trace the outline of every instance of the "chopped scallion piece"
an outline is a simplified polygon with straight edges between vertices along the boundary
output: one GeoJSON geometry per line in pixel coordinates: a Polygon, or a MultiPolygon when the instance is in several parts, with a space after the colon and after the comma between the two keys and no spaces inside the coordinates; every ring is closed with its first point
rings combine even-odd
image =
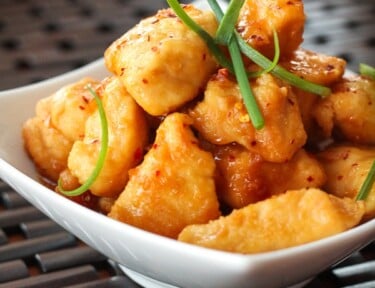
{"type": "Polygon", "coordinates": [[[63,194],[70,197],[73,196],[78,196],[89,190],[89,189],[95,181],[99,175],[102,168],[103,168],[108,148],[108,125],[106,116],[104,108],[101,100],[95,91],[89,86],[87,88],[94,97],[97,104],[101,123],[101,145],[99,155],[94,169],[91,174],[85,182],[79,187],[73,190],[68,191],[63,189],[59,178],[58,185],[58,190],[63,194]]]}
{"type": "MultiPolygon", "coordinates": [[[[272,69],[271,74],[277,77],[302,90],[316,94],[317,94],[323,97],[330,95],[331,90],[327,87],[307,81],[288,71],[279,65],[277,65],[272,69]]],[[[246,42],[236,31],[235,33],[237,38],[242,52],[255,63],[264,69],[266,69],[272,65],[272,62],[266,57],[246,43],[246,42]]]]}
{"type": "Polygon", "coordinates": [[[361,63],[359,65],[359,71],[361,75],[367,76],[375,80],[375,67],[373,67],[369,65],[361,63]]]}
{"type": "MultiPolygon", "coordinates": [[[[320,95],[321,96],[328,96],[332,91],[327,87],[310,82],[305,80],[290,72],[276,64],[270,72],[275,76],[287,82],[292,85],[297,87],[305,91],[320,95]]],[[[255,49],[246,43],[246,41],[241,37],[237,31],[234,31],[236,37],[240,48],[243,54],[244,54],[255,63],[265,70],[274,65],[270,60],[255,49]]],[[[209,5],[215,14],[220,22],[224,16],[224,14],[221,8],[216,0],[208,0],[209,5]]]]}
{"type": "Polygon", "coordinates": [[[242,56],[237,42],[234,37],[230,40],[229,47],[229,51],[232,59],[236,77],[241,93],[245,106],[247,110],[253,126],[257,129],[263,128],[264,124],[264,119],[251,89],[247,73],[242,60],[242,56]]]}
{"type": "Polygon", "coordinates": [[[280,47],[278,35],[276,30],[274,28],[273,33],[274,42],[275,52],[274,57],[272,61],[272,65],[266,69],[261,70],[259,71],[248,73],[248,76],[254,78],[259,76],[264,73],[269,73],[277,66],[280,56],[280,47]]]}
{"type": "Polygon", "coordinates": [[[235,30],[235,26],[239,16],[240,11],[245,1],[246,0],[231,0],[231,1],[225,14],[221,20],[217,31],[215,39],[218,43],[222,44],[229,45],[231,39],[233,35],[233,31],[235,30]]]}
{"type": "Polygon", "coordinates": [[[221,50],[211,35],[203,29],[186,13],[177,0],[166,0],[169,5],[183,23],[193,31],[201,37],[201,38],[206,44],[213,55],[222,67],[226,68],[233,73],[233,68],[232,64],[221,50]]]}
{"type": "MultiPolygon", "coordinates": [[[[248,112],[250,118],[253,125],[256,129],[261,129],[264,125],[264,120],[255,98],[252,92],[249,81],[247,73],[242,60],[242,56],[237,41],[235,37],[230,37],[229,46],[228,45],[229,50],[232,60],[235,72],[235,74],[244,102],[246,108],[248,112]]],[[[208,0],[208,2],[215,14],[218,20],[221,24],[226,16],[223,13],[216,0],[208,0]]],[[[232,36],[234,32],[234,24],[232,27],[232,36]]],[[[233,0],[231,3],[237,1],[233,0]]]]}
{"type": "Polygon", "coordinates": [[[357,201],[362,200],[366,200],[367,197],[370,192],[375,181],[375,160],[374,160],[366,178],[362,185],[358,194],[357,195],[356,199],[357,201]]]}

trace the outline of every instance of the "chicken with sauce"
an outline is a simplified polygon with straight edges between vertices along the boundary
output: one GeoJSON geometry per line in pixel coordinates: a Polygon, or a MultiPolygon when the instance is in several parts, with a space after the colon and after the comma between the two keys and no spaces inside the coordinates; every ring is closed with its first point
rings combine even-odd
{"type": "MultiPolygon", "coordinates": [[[[148,140],[148,128],[144,112],[127,92],[117,77],[111,77],[103,80],[98,92],[102,98],[103,106],[107,116],[109,134],[108,149],[104,165],[100,174],[89,190],[96,196],[111,197],[117,197],[124,188],[128,178],[128,170],[132,168],[140,162],[146,145],[148,140]]],[[[87,119],[84,134],[84,138],[76,141],[73,145],[68,158],[68,168],[73,176],[78,178],[79,183],[83,184],[90,175],[94,168],[98,157],[101,143],[101,136],[99,111],[96,109],[94,113],[87,119]]]]}
{"type": "Polygon", "coordinates": [[[161,235],[176,238],[184,227],[191,224],[205,223],[220,216],[219,205],[215,191],[214,176],[215,165],[213,157],[209,152],[202,150],[190,127],[192,121],[186,114],[172,113],[166,117],[158,129],[155,141],[142,163],[130,172],[130,181],[111,209],[109,216],[124,222],[161,235]]]}
{"type": "MultiPolygon", "coordinates": [[[[148,113],[155,116],[167,114],[176,110],[189,101],[195,98],[204,87],[211,74],[216,70],[217,64],[203,40],[181,22],[171,10],[167,9],[159,11],[156,15],[143,20],[108,47],[105,53],[105,61],[109,70],[120,78],[127,90],[141,107],[148,113]]],[[[192,18],[209,33],[214,34],[217,28],[217,21],[211,12],[202,11],[190,6],[185,6],[185,10],[192,18]]]]}
{"type": "Polygon", "coordinates": [[[29,119],[23,126],[23,136],[25,148],[28,153],[33,160],[41,176],[56,182],[61,172],[67,167],[67,159],[74,141],[81,139],[84,135],[84,128],[86,120],[96,108],[96,105],[92,95],[86,88],[87,84],[96,87],[100,82],[90,78],[85,78],[77,82],[63,87],[50,96],[42,99],[37,104],[35,117],[29,119]]]}

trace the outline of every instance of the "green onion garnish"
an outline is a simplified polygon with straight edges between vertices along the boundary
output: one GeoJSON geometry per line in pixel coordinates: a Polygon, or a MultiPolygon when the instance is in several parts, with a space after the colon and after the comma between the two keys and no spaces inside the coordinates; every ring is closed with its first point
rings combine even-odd
{"type": "Polygon", "coordinates": [[[231,0],[231,1],[226,12],[224,16],[219,20],[220,22],[216,35],[215,39],[218,43],[223,44],[229,45],[231,39],[233,35],[233,31],[235,30],[235,26],[241,9],[245,1],[246,0],[231,0]]]}
{"type": "Polygon", "coordinates": [[[236,77],[246,109],[247,109],[249,116],[253,125],[257,129],[261,129],[264,125],[264,119],[251,89],[247,73],[242,60],[242,56],[237,42],[235,38],[231,38],[228,48],[232,59],[236,77]]]}
{"type": "Polygon", "coordinates": [[[277,65],[279,61],[280,57],[280,47],[278,35],[275,29],[273,29],[273,33],[274,43],[275,52],[274,57],[272,61],[272,65],[270,65],[267,69],[263,69],[259,71],[253,72],[248,73],[248,76],[253,78],[258,77],[262,74],[265,73],[270,73],[277,65]]]}
{"type": "Polygon", "coordinates": [[[201,38],[206,44],[213,55],[222,67],[226,68],[233,73],[233,68],[232,64],[221,50],[219,46],[218,46],[213,38],[208,32],[203,29],[186,13],[177,0],[166,0],[169,5],[184,24],[201,37],[201,38]]]}
{"type": "Polygon", "coordinates": [[[357,201],[362,200],[366,200],[367,197],[370,192],[375,181],[375,160],[374,160],[366,178],[362,185],[358,194],[357,195],[356,199],[357,201]]]}
{"type": "MultiPolygon", "coordinates": [[[[242,52],[251,60],[262,68],[266,70],[273,66],[270,73],[294,86],[295,86],[305,91],[320,95],[321,96],[328,96],[332,91],[327,87],[307,81],[290,72],[278,65],[274,66],[273,62],[249,45],[246,42],[239,34],[238,32],[234,30],[234,33],[237,39],[240,48],[242,52]]],[[[221,8],[218,4],[216,0],[208,0],[209,5],[215,14],[217,18],[221,20],[223,18],[224,14],[221,8]]]]}
{"type": "Polygon", "coordinates": [[[375,67],[373,67],[369,65],[362,63],[360,63],[359,66],[359,71],[361,75],[370,77],[371,78],[374,80],[375,80],[375,67]]]}
{"type": "Polygon", "coordinates": [[[104,108],[101,100],[95,91],[89,86],[87,88],[94,97],[97,104],[101,123],[101,145],[99,155],[94,169],[91,174],[85,182],[79,187],[73,190],[68,191],[63,189],[59,178],[58,182],[58,190],[63,194],[67,196],[78,196],[82,194],[88,190],[98,177],[100,172],[104,165],[105,160],[108,148],[108,124],[104,108]]]}
{"type": "MultiPolygon", "coordinates": [[[[229,50],[233,63],[233,65],[224,55],[216,44],[216,39],[214,39],[188,16],[177,0],[167,0],[169,5],[180,19],[191,29],[195,32],[204,40],[215,57],[221,63],[223,57],[225,60],[225,68],[229,68],[228,70],[235,74],[244,100],[245,105],[252,123],[257,130],[264,126],[264,121],[253,94],[251,90],[246,70],[242,61],[242,58],[240,50],[236,41],[229,40],[229,50]]],[[[232,36],[234,30],[232,27],[232,36]]],[[[228,37],[234,39],[234,37],[228,37]]]]}
{"type": "Polygon", "coordinates": [[[232,0],[230,5],[234,9],[239,9],[233,13],[233,11],[229,11],[224,15],[216,1],[212,1],[208,0],[209,4],[216,15],[217,19],[221,24],[225,21],[229,22],[228,26],[232,28],[226,32],[229,40],[228,47],[232,60],[237,81],[240,88],[241,94],[243,98],[245,106],[247,110],[252,123],[255,128],[259,129],[263,128],[264,124],[264,120],[250,86],[248,76],[242,58],[241,52],[238,45],[237,40],[233,36],[235,21],[237,20],[239,11],[243,4],[243,1],[232,0]],[[237,2],[241,5],[236,6],[233,2],[237,2]],[[235,17],[234,20],[230,17],[235,17]]]}
{"type": "MultiPolygon", "coordinates": [[[[283,68],[279,65],[276,65],[270,73],[277,77],[302,90],[316,94],[317,94],[323,97],[327,96],[331,94],[331,90],[327,87],[307,81],[290,72],[283,68]]],[[[266,57],[246,43],[246,42],[236,31],[235,33],[237,38],[242,52],[248,57],[255,63],[264,69],[266,69],[272,65],[272,62],[266,57]]]]}

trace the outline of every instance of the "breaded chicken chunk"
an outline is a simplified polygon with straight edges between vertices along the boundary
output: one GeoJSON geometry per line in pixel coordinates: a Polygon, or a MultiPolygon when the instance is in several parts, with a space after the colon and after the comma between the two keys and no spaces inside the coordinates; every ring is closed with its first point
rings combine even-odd
{"type": "MultiPolygon", "coordinates": [[[[163,115],[176,110],[182,105],[196,97],[204,88],[207,81],[216,69],[217,65],[204,41],[194,32],[179,20],[171,9],[161,10],[154,16],[145,19],[114,42],[105,52],[105,63],[109,70],[120,77],[127,90],[142,108],[151,115],[163,115]]],[[[190,17],[209,33],[213,35],[217,28],[217,21],[211,12],[199,10],[190,5],[182,7],[190,17]]]]}
{"type": "Polygon", "coordinates": [[[177,240],[210,248],[243,254],[265,252],[299,245],[310,242],[342,232],[358,224],[362,217],[365,209],[362,201],[356,202],[349,198],[342,199],[312,187],[311,189],[293,190],[254,204],[249,205],[239,210],[234,210],[231,214],[205,224],[187,226],[180,234],[177,240]]]}
{"type": "Polygon", "coordinates": [[[308,81],[319,84],[324,85],[330,85],[340,80],[344,74],[346,66],[346,61],[340,58],[323,54],[300,48],[292,53],[288,58],[280,62],[280,65],[285,67],[289,71],[295,74],[308,81]]]}
{"type": "Polygon", "coordinates": [[[333,92],[331,95],[319,101],[313,111],[314,118],[322,129],[326,137],[335,136],[339,135],[342,138],[358,144],[375,145],[375,81],[365,77],[357,76],[353,76],[344,79],[332,87],[333,92]],[[333,135],[335,131],[337,135],[333,135]]]}
{"type": "Polygon", "coordinates": [[[217,165],[218,175],[216,182],[218,197],[229,207],[238,209],[277,194],[283,193],[289,190],[315,187],[318,188],[325,184],[326,176],[322,166],[314,157],[302,149],[296,152],[290,161],[283,163],[277,163],[265,161],[258,155],[238,145],[229,144],[231,145],[216,146],[212,150],[217,165]]]}
{"type": "Polygon", "coordinates": [[[305,132],[296,98],[289,86],[284,85],[269,74],[264,74],[252,81],[251,86],[261,111],[265,120],[265,125],[261,130],[256,130],[251,123],[241,95],[237,82],[232,79],[228,74],[226,70],[221,69],[216,76],[211,79],[208,84],[205,93],[203,101],[199,102],[188,114],[194,119],[194,127],[198,130],[202,137],[212,144],[221,145],[232,143],[234,142],[242,145],[251,151],[260,155],[265,160],[273,162],[284,162],[292,158],[295,152],[305,144],[307,136],[305,132]]]}
{"type": "MultiPolygon", "coordinates": [[[[104,165],[99,175],[90,188],[91,193],[97,196],[111,197],[115,197],[123,190],[128,178],[128,170],[138,164],[142,157],[143,152],[148,140],[148,129],[144,111],[140,108],[130,95],[126,91],[117,77],[110,77],[102,80],[102,85],[97,91],[101,97],[107,120],[109,133],[108,148],[104,165]]],[[[68,158],[68,167],[72,175],[77,178],[81,184],[85,182],[93,171],[97,161],[101,145],[101,126],[100,122],[99,111],[97,110],[87,119],[83,139],[79,140],[74,143],[68,158]]]]}
{"type": "Polygon", "coordinates": [[[197,141],[190,128],[192,121],[186,114],[174,113],[166,117],[158,129],[155,141],[150,151],[146,154],[143,162],[131,172],[128,184],[113,206],[109,216],[118,220],[155,233],[169,237],[175,238],[185,226],[192,224],[205,223],[220,216],[219,206],[215,191],[214,176],[215,164],[212,155],[199,147],[197,141]]]}
{"type": "Polygon", "coordinates": [[[281,56],[285,56],[291,53],[300,46],[303,40],[303,35],[305,20],[304,6],[302,0],[246,0],[240,13],[237,25],[237,30],[249,45],[253,47],[269,58],[272,58],[274,54],[274,46],[273,29],[278,33],[281,56]]]}
{"type": "Polygon", "coordinates": [[[96,86],[100,82],[90,78],[83,78],[75,83],[67,85],[61,88],[52,95],[42,99],[37,103],[35,116],[24,123],[23,130],[23,137],[26,150],[34,162],[40,174],[45,177],[54,182],[59,178],[59,174],[67,167],[67,161],[69,153],[74,141],[83,138],[85,121],[92,112],[95,106],[92,95],[87,90],[87,85],[96,86]]]}
{"type": "MultiPolygon", "coordinates": [[[[355,199],[368,173],[375,158],[375,147],[360,147],[344,145],[340,146],[331,147],[324,151],[318,154],[319,159],[323,165],[328,176],[328,179],[324,189],[333,194],[339,197],[347,197],[355,199]]],[[[365,200],[366,208],[366,218],[375,217],[375,185],[373,185],[369,194],[365,200]]]]}

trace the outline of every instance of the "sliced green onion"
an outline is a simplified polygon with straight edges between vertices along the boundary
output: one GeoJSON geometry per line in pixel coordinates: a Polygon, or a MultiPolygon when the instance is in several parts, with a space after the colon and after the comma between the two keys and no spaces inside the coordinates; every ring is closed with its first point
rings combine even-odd
{"type": "Polygon", "coordinates": [[[359,66],[359,71],[361,75],[370,77],[371,78],[374,80],[375,80],[375,67],[373,67],[369,65],[362,63],[360,63],[359,66]]]}
{"type": "Polygon", "coordinates": [[[226,68],[233,73],[233,68],[232,64],[221,50],[219,46],[216,43],[212,36],[198,25],[185,11],[181,6],[177,0],[167,0],[167,3],[176,14],[183,23],[193,31],[201,37],[201,38],[206,44],[213,55],[222,67],[226,68]]]}
{"type": "MultiPolygon", "coordinates": [[[[290,72],[283,68],[279,65],[277,65],[272,69],[271,74],[277,77],[302,90],[313,93],[319,95],[323,97],[327,96],[331,94],[331,90],[327,87],[305,80],[290,72]]],[[[255,63],[264,69],[266,69],[272,65],[272,62],[266,57],[246,43],[246,41],[236,32],[235,32],[238,42],[242,52],[255,63]]]]}
{"type": "Polygon", "coordinates": [[[225,14],[221,20],[218,29],[216,33],[216,37],[215,38],[218,43],[223,44],[229,45],[231,39],[233,35],[233,31],[235,30],[235,26],[237,22],[239,15],[241,9],[245,1],[246,0],[231,0],[231,1],[225,14]]]}
{"type": "MultiPolygon", "coordinates": [[[[276,65],[270,72],[275,76],[287,82],[292,85],[301,89],[305,91],[317,94],[323,97],[331,94],[331,90],[327,87],[307,81],[290,72],[278,65],[276,65]]],[[[243,53],[255,63],[264,69],[268,69],[268,68],[273,66],[273,64],[270,60],[255,49],[246,43],[246,41],[241,37],[237,31],[234,31],[240,48],[243,53]]],[[[224,14],[221,8],[218,4],[216,0],[208,0],[209,5],[220,22],[224,15],[224,14]]]]}
{"type": "Polygon", "coordinates": [[[374,160],[366,178],[360,189],[359,193],[357,195],[356,199],[357,201],[362,200],[366,200],[367,197],[370,192],[375,181],[375,160],[374,160]]]}
{"type": "Polygon", "coordinates": [[[242,60],[242,56],[237,42],[235,38],[231,38],[228,48],[232,59],[236,77],[241,93],[245,106],[247,110],[253,126],[257,129],[260,129],[264,127],[264,119],[251,89],[247,73],[242,60]]]}
{"type": "Polygon", "coordinates": [[[61,179],[58,180],[58,190],[63,194],[67,196],[78,196],[89,190],[89,189],[95,181],[99,175],[104,165],[105,160],[108,148],[108,124],[104,108],[101,100],[95,91],[89,86],[87,88],[94,97],[97,104],[101,123],[101,145],[99,155],[94,169],[91,174],[85,182],[79,187],[73,190],[67,190],[69,191],[63,189],[61,183],[61,179]]]}
{"type": "Polygon", "coordinates": [[[274,46],[275,54],[274,52],[274,57],[272,61],[272,65],[271,65],[267,68],[259,71],[253,72],[248,73],[248,76],[252,78],[259,77],[261,74],[266,73],[270,73],[277,65],[279,61],[280,57],[280,47],[278,35],[276,30],[274,28],[273,30],[274,46]]]}
{"type": "MultiPolygon", "coordinates": [[[[261,113],[250,86],[248,76],[242,60],[242,56],[237,42],[235,38],[231,37],[228,48],[232,59],[236,77],[244,102],[246,108],[253,125],[257,129],[261,129],[264,125],[264,119],[261,113]]],[[[217,18],[220,23],[222,22],[225,16],[221,9],[216,0],[207,0],[210,6],[217,18]]],[[[234,29],[233,27],[232,32],[233,36],[234,29]]]]}

